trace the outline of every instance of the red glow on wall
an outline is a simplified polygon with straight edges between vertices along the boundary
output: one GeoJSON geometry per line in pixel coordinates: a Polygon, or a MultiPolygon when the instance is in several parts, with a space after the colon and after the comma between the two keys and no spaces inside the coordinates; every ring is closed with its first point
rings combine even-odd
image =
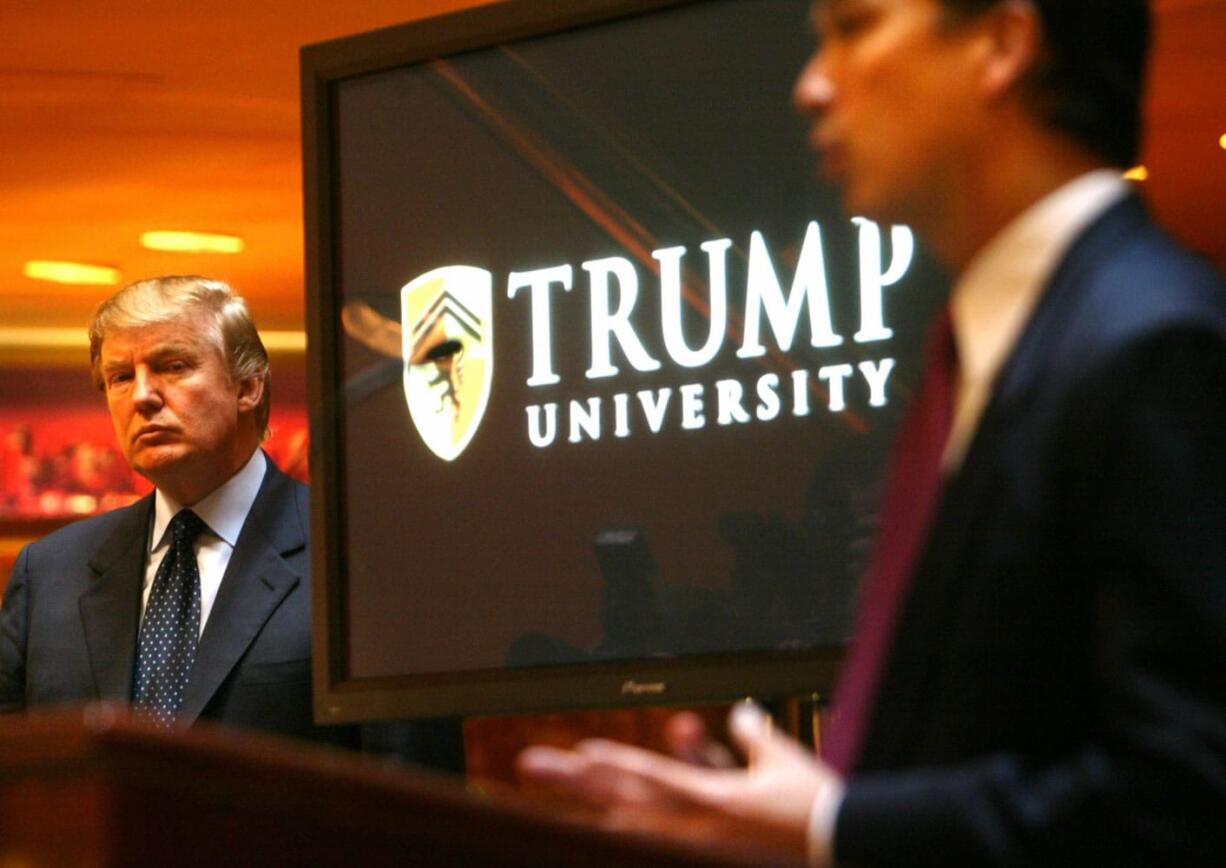
{"type": "MultiPolygon", "coordinates": [[[[0,409],[0,517],[51,517],[93,514],[125,505],[150,492],[152,485],[129,468],[116,444],[109,416],[103,407],[70,404],[66,406],[43,405],[0,409]]],[[[283,470],[302,481],[308,481],[309,438],[305,408],[288,407],[273,411],[270,423],[272,434],[263,447],[283,470]]]]}

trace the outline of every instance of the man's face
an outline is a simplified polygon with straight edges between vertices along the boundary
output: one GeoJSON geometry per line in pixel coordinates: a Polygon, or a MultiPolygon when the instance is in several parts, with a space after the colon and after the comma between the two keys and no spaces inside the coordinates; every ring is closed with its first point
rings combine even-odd
{"type": "Polygon", "coordinates": [[[957,195],[957,183],[974,144],[982,134],[974,71],[976,52],[974,27],[960,27],[947,21],[937,0],[818,0],[813,9],[820,46],[797,80],[794,95],[797,107],[812,118],[810,145],[820,154],[822,175],[842,187],[848,210],[884,221],[910,222],[941,203],[941,196],[957,195]]]}
{"type": "Polygon", "coordinates": [[[207,320],[197,315],[174,322],[116,329],[107,334],[102,344],[100,366],[108,406],[119,443],[130,466],[188,506],[230,477],[250,450],[240,432],[240,415],[249,414],[254,405],[251,381],[231,383],[221,351],[208,340],[207,320]]]}

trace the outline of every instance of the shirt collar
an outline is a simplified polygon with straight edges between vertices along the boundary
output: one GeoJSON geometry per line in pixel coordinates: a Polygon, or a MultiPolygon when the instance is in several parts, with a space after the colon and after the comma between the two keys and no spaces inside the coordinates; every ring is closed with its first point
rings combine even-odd
{"type": "Polygon", "coordinates": [[[1129,192],[1129,186],[1114,169],[1100,169],[1081,175],[1042,198],[1007,225],[972,259],[957,281],[951,295],[951,315],[959,359],[959,371],[963,385],[993,379],[1059,261],[1080,231],[1129,192]]]}
{"type": "MultiPolygon", "coordinates": [[[[242,469],[210,494],[190,507],[207,525],[211,533],[233,547],[261,486],[266,471],[267,461],[261,449],[256,449],[242,469]]],[[[151,538],[150,552],[155,551],[168,543],[166,532],[171,520],[183,507],[158,488],[155,493],[155,512],[151,538]]]]}

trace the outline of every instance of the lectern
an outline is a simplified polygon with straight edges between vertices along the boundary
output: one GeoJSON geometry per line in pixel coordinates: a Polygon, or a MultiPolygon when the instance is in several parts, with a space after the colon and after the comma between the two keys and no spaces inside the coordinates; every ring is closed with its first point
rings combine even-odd
{"type": "Polygon", "coordinates": [[[177,732],[155,731],[111,705],[93,705],[82,708],[0,719],[0,866],[66,868],[148,865],[169,866],[301,865],[322,866],[563,866],[686,866],[690,868],[780,865],[778,854],[672,843],[602,830],[589,820],[558,816],[550,809],[516,793],[482,797],[469,793],[459,781],[385,765],[370,758],[272,738],[200,726],[177,732]]]}

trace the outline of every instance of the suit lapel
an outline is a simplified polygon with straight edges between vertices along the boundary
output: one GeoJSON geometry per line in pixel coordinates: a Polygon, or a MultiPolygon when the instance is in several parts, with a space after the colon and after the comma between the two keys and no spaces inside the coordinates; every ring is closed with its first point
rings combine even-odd
{"type": "Polygon", "coordinates": [[[191,676],[187,685],[181,716],[185,722],[193,722],[200,714],[282,601],[302,579],[286,562],[284,557],[305,547],[306,535],[294,504],[291,481],[269,460],[265,478],[238,540],[201,638],[191,676]]]}
{"type": "Polygon", "coordinates": [[[1053,365],[1053,357],[1069,339],[1069,327],[1083,298],[1086,270],[1121,243],[1121,237],[1146,223],[1144,208],[1133,195],[1108,210],[1073,243],[1044,289],[1041,298],[999,377],[959,471],[950,479],[944,491],[910,591],[899,618],[878,695],[884,699],[875,708],[858,768],[895,767],[926,743],[927,700],[941,676],[942,663],[950,648],[932,637],[948,635],[947,625],[956,618],[961,582],[984,578],[968,575],[966,552],[977,518],[990,513],[1002,489],[999,479],[1002,442],[1019,419],[1032,410],[1053,365]]]}
{"type": "Polygon", "coordinates": [[[1053,359],[1065,352],[1079,357],[1081,348],[1075,344],[1082,334],[1073,324],[1078,321],[1078,312],[1089,296],[1090,271],[1122,245],[1126,245],[1131,234],[1145,227],[1148,221],[1143,204],[1135,195],[1129,195],[1094,222],[1075,240],[1050,279],[1031,318],[1006,364],[1001,370],[984,418],[1016,413],[1019,402],[1043,387],[1053,367],[1053,359]]]}
{"type": "Polygon", "coordinates": [[[90,587],[81,595],[78,604],[90,662],[98,698],[128,701],[131,696],[133,671],[139,619],[141,592],[147,554],[148,529],[153,500],[151,495],[126,510],[118,527],[94,556],[89,565],[94,574],[90,587]]]}

